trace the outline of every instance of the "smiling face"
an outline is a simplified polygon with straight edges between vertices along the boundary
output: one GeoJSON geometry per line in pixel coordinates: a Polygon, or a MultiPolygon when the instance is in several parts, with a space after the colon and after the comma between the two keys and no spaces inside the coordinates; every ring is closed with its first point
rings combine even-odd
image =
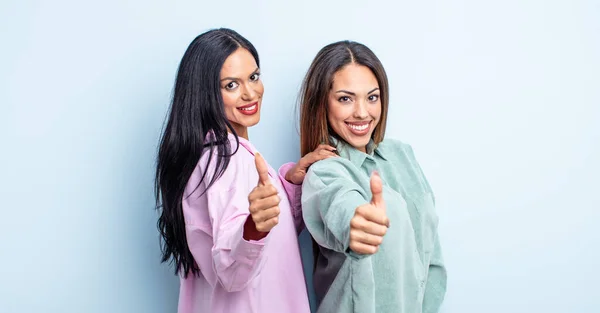
{"type": "Polygon", "coordinates": [[[226,59],[220,73],[220,80],[221,92],[226,116],[238,135],[244,138],[248,139],[248,133],[247,128],[256,125],[260,120],[260,114],[261,104],[264,88],[260,76],[260,71],[252,54],[247,50],[243,48],[239,48],[226,59]]]}
{"type": "Polygon", "coordinates": [[[380,99],[380,93],[378,81],[372,71],[367,67],[353,63],[350,63],[334,74],[332,86],[331,90],[329,91],[327,112],[328,122],[330,126],[336,134],[353,147],[363,152],[366,152],[366,147],[370,140],[374,130],[381,118],[382,106],[380,99]]]}

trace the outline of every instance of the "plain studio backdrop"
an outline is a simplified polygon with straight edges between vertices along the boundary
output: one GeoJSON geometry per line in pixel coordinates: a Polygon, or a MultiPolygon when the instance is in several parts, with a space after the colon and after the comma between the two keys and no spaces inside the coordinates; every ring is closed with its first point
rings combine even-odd
{"type": "MultiPolygon", "coordinates": [[[[179,282],[167,265],[160,264],[152,186],[157,144],[170,98],[178,63],[191,39],[212,27],[231,27],[253,42],[260,53],[265,90],[261,123],[250,130],[250,139],[274,167],[298,159],[299,149],[295,105],[300,82],[314,55],[323,45],[346,38],[367,44],[380,57],[390,77],[391,101],[387,135],[411,144],[436,193],[442,242],[450,279],[443,313],[599,312],[600,278],[600,201],[598,195],[600,168],[600,2],[591,0],[551,1],[486,1],[464,0],[434,1],[146,1],[58,1],[8,0],[0,3],[0,144],[0,211],[0,313],[42,312],[133,312],[160,313],[176,311],[179,282]]],[[[301,242],[307,271],[311,268],[310,246],[304,233],[301,242]]]]}

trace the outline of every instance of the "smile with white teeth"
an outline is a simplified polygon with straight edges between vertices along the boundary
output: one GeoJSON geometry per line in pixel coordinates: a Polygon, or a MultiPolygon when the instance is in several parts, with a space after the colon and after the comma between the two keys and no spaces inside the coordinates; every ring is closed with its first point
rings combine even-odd
{"type": "Polygon", "coordinates": [[[245,108],[239,108],[240,110],[247,111],[254,111],[252,110],[256,109],[256,105],[253,105],[253,106],[245,108]]]}
{"type": "Polygon", "coordinates": [[[368,123],[359,125],[353,124],[347,124],[353,129],[359,131],[363,131],[367,129],[369,125],[368,123]]]}
{"type": "Polygon", "coordinates": [[[356,123],[347,122],[345,123],[353,134],[360,136],[367,134],[369,131],[371,121],[367,122],[354,122],[356,123]]]}

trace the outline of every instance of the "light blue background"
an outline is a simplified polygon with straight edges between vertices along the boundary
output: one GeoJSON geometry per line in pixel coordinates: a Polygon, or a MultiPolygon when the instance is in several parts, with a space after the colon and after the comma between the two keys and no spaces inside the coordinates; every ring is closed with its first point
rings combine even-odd
{"type": "Polygon", "coordinates": [[[392,85],[388,135],[411,143],[437,194],[441,234],[450,276],[444,313],[599,312],[600,278],[600,201],[598,195],[600,168],[600,2],[592,0],[550,1],[459,1],[208,1],[58,1],[8,0],[0,3],[0,211],[0,312],[104,312],[175,312],[179,284],[166,266],[160,264],[152,189],[155,151],[179,60],[188,44],[198,33],[217,26],[233,27],[255,44],[260,54],[266,93],[261,124],[251,130],[250,138],[274,167],[296,158],[299,152],[294,107],[299,85],[311,59],[323,45],[341,39],[360,40],[372,48],[384,62],[392,85]]]}

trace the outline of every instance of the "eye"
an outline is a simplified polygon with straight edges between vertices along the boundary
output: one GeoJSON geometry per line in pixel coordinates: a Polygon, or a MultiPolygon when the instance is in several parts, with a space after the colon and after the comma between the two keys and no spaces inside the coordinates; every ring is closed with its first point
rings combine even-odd
{"type": "Polygon", "coordinates": [[[260,73],[255,73],[251,75],[250,78],[251,81],[258,81],[260,76],[260,73]]]}
{"type": "Polygon", "coordinates": [[[379,100],[379,95],[370,95],[368,98],[369,101],[372,102],[377,102],[375,101],[379,100]]]}
{"type": "Polygon", "coordinates": [[[233,81],[232,81],[227,84],[226,84],[224,88],[228,90],[232,90],[238,87],[239,84],[237,82],[233,81]]]}
{"type": "Polygon", "coordinates": [[[342,97],[338,98],[338,101],[341,102],[349,102],[351,100],[350,97],[346,96],[340,96],[342,97]]]}

